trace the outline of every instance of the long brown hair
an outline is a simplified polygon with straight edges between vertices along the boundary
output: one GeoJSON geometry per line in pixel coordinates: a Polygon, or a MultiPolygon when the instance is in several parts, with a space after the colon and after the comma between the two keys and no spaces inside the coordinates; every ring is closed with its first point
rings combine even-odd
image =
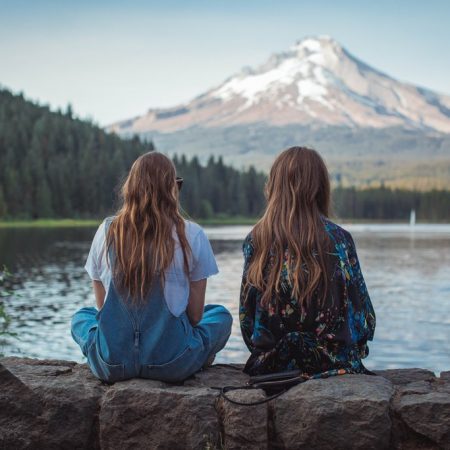
{"type": "Polygon", "coordinates": [[[107,248],[114,247],[115,259],[113,271],[114,281],[120,292],[128,294],[132,302],[145,300],[157,276],[164,282],[164,272],[172,262],[176,243],[173,234],[175,228],[184,259],[184,271],[188,273],[188,258],[190,247],[186,237],[184,221],[180,213],[178,203],[178,189],[176,183],[176,170],[171,160],[163,154],[156,152],[150,152],[139,157],[133,164],[121,190],[122,205],[112,222],[107,235],[107,248]]]}
{"type": "Polygon", "coordinates": [[[330,184],[327,168],[321,156],[314,150],[303,147],[291,147],[280,154],[276,159],[271,169],[265,191],[267,202],[265,213],[255,226],[252,232],[254,252],[247,271],[247,286],[253,286],[262,293],[261,303],[266,308],[274,298],[277,302],[280,292],[280,279],[285,261],[289,284],[292,288],[292,298],[296,298],[301,306],[307,304],[320,289],[322,297],[319,301],[325,299],[327,289],[326,264],[325,253],[328,249],[328,239],[325,231],[322,216],[328,217],[330,204],[330,184]]]}

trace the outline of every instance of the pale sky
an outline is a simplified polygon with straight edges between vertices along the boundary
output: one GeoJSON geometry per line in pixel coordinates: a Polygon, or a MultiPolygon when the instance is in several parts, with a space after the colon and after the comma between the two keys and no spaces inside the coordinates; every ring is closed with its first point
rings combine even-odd
{"type": "Polygon", "coordinates": [[[230,0],[89,0],[0,0],[0,85],[16,92],[23,91],[27,98],[50,104],[51,108],[64,107],[70,102],[76,114],[83,118],[89,117],[101,125],[143,114],[148,108],[172,106],[189,100],[221,82],[245,66],[262,64],[272,53],[286,50],[296,41],[308,35],[330,35],[361,60],[398,79],[450,94],[450,1],[380,0],[376,1],[230,0]]]}

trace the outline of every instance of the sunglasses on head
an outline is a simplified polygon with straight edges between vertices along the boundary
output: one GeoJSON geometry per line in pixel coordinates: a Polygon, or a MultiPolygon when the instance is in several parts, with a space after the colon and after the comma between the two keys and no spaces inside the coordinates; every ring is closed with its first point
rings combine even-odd
{"type": "Polygon", "coordinates": [[[176,177],[176,183],[178,187],[179,190],[181,190],[183,184],[183,180],[184,181],[182,177],[176,177]]]}

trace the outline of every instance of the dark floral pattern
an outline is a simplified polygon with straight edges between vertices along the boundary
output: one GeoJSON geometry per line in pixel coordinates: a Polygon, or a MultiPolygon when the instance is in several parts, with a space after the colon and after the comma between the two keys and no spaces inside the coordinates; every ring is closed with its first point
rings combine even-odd
{"type": "Polygon", "coordinates": [[[266,309],[261,306],[261,292],[250,286],[245,294],[246,274],[254,251],[251,232],[242,244],[245,259],[240,301],[240,322],[243,338],[251,353],[245,367],[244,371],[252,375],[299,369],[308,377],[314,378],[347,373],[369,373],[360,360],[368,355],[367,341],[373,339],[375,324],[375,315],[361,270],[353,240],[350,233],[327,219],[323,219],[325,230],[330,238],[332,250],[328,254],[327,262],[328,272],[328,294],[323,305],[313,299],[308,306],[302,308],[292,296],[288,275],[288,269],[285,262],[280,278],[280,297],[277,305],[274,298],[266,309]]]}

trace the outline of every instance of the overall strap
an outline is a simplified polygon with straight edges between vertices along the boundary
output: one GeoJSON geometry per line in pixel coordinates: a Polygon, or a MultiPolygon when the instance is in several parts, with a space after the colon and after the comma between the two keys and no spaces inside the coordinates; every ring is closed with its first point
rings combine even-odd
{"type": "MultiPolygon", "coordinates": [[[[119,305],[123,308],[124,312],[128,315],[133,325],[135,332],[139,329],[139,323],[140,319],[139,315],[136,315],[136,307],[131,306],[129,303],[125,302],[122,296],[117,291],[117,298],[119,305]]],[[[114,286],[113,266],[114,267],[116,256],[113,243],[107,249],[107,254],[112,274],[112,278],[111,282],[114,286]]],[[[109,229],[112,223],[116,216],[106,217],[105,222],[105,244],[106,246],[109,229]]]]}

